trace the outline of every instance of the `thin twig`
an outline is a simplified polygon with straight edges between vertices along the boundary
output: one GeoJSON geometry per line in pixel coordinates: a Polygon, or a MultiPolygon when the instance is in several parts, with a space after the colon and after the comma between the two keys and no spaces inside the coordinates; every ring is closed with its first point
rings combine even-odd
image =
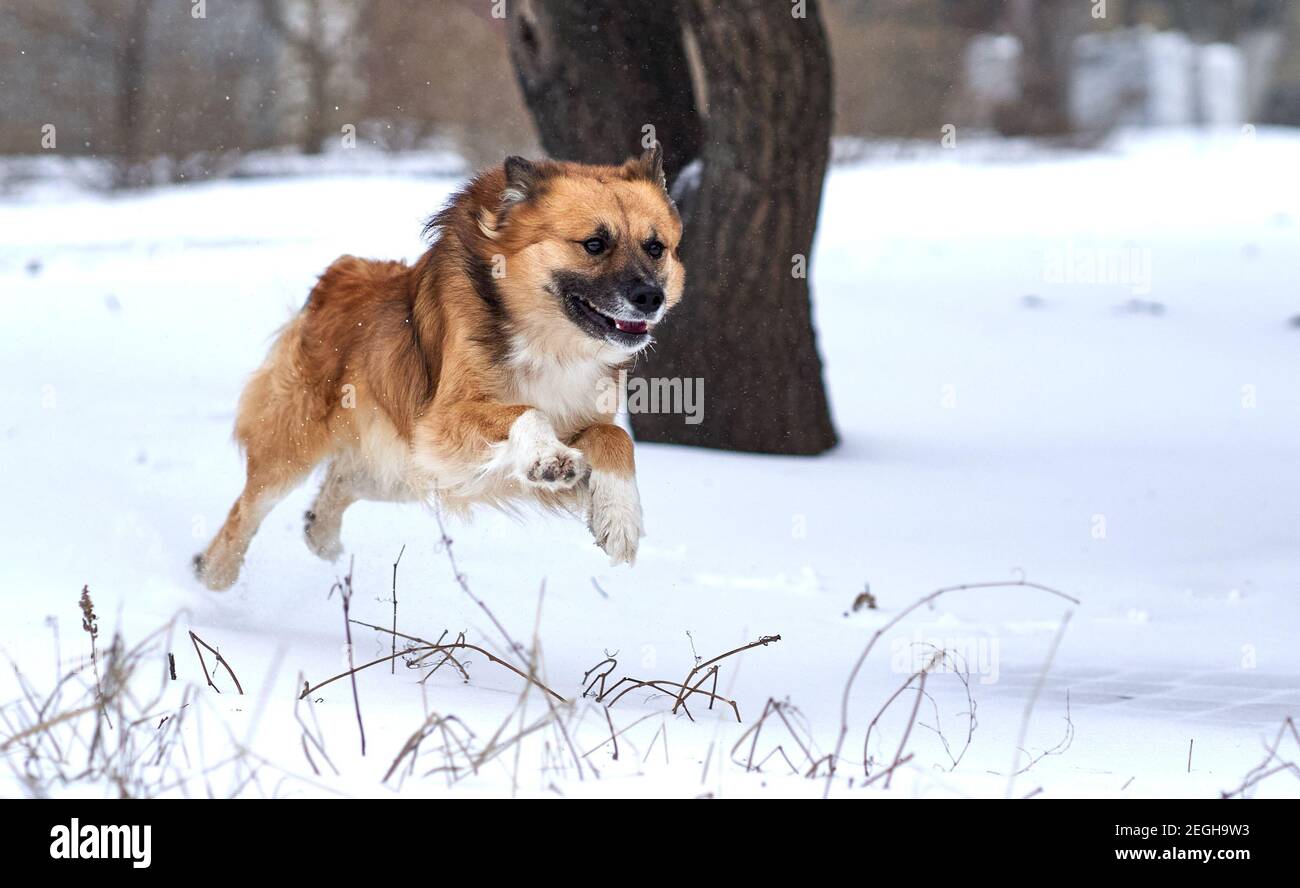
{"type": "MultiPolygon", "coordinates": [[[[354,708],[359,731],[361,756],[366,755],[366,739],[364,725],[360,707],[356,676],[357,671],[354,666],[350,613],[350,603],[353,592],[354,557],[350,560],[348,573],[341,582],[337,582],[331,590],[338,589],[341,597],[345,629],[345,640],[349,669],[348,673],[354,702],[354,708]]],[[[397,655],[394,651],[392,659],[397,655]]]]}
{"type": "Polygon", "coordinates": [[[195,647],[208,685],[220,694],[220,690],[215,684],[208,672],[199,645],[211,652],[214,656],[217,663],[225,669],[235,684],[238,694],[244,695],[243,688],[230,664],[217,649],[199,637],[194,631],[190,630],[189,634],[195,647]]]}
{"type": "Polygon", "coordinates": [[[889,768],[882,771],[864,781],[861,785],[864,787],[872,785],[879,779],[883,777],[888,781],[896,770],[911,761],[914,757],[914,753],[908,753],[907,755],[893,763],[889,768]]]}
{"type": "MultiPolygon", "coordinates": [[[[391,651],[395,656],[396,652],[398,602],[396,587],[398,567],[405,549],[404,543],[393,565],[392,582],[392,644],[391,651]]],[[[390,674],[395,674],[396,656],[390,664],[390,674]]]]}
{"type": "MultiPolygon", "coordinates": [[[[426,645],[409,647],[399,651],[396,655],[386,655],[333,676],[314,685],[305,686],[300,695],[304,697],[327,685],[376,665],[389,661],[393,658],[426,651],[437,653],[458,650],[469,650],[479,653],[495,664],[505,667],[527,681],[545,691],[560,702],[569,702],[563,696],[486,649],[466,642],[457,642],[450,644],[426,645]]],[[[388,632],[387,628],[364,623],[360,621],[353,622],[381,631],[388,632]]]]}
{"type": "MultiPolygon", "coordinates": [[[[441,640],[448,633],[445,629],[438,642],[432,642],[420,637],[398,632],[394,633],[394,638],[400,638],[417,643],[423,647],[408,648],[402,651],[396,651],[391,659],[418,650],[428,651],[412,661],[408,666],[417,666],[422,664],[425,659],[439,652],[439,648],[444,646],[441,640]]],[[[457,659],[449,653],[445,653],[443,660],[439,661],[421,681],[422,682],[435,672],[445,663],[449,661],[459,670],[465,680],[469,681],[470,676],[464,665],[457,659]]],[[[379,632],[392,633],[389,629],[352,618],[350,622],[379,632]]],[[[464,642],[464,632],[458,635],[458,643],[464,642]]]]}
{"type": "MultiPolygon", "coordinates": [[[[1017,769],[1020,754],[1024,749],[1033,709],[1044,686],[1053,661],[1074,612],[1067,610],[1062,619],[1026,705],[1018,732],[1017,749],[1008,778],[1005,798],[1011,799],[1013,794],[1015,777],[1033,765],[1036,760],[1032,760],[1024,770],[1017,769]]],[[[1069,699],[1067,690],[1067,723],[1069,730],[1065,744],[1072,738],[1072,723],[1069,719],[1069,699]]]]}
{"type": "Polygon", "coordinates": [[[1251,769],[1238,787],[1231,791],[1222,792],[1221,797],[1225,799],[1245,794],[1247,790],[1269,777],[1279,773],[1289,772],[1300,779],[1300,767],[1295,762],[1280,759],[1281,745],[1288,735],[1300,746],[1300,731],[1292,717],[1287,716],[1283,721],[1272,743],[1265,746],[1266,756],[1260,764],[1251,769]],[[1275,760],[1280,763],[1274,767],[1269,767],[1275,760]]]}
{"type": "Polygon", "coordinates": [[[435,500],[434,505],[435,518],[439,528],[441,543],[445,551],[456,582],[461,589],[486,615],[500,634],[508,647],[518,657],[523,649],[512,637],[485,602],[471,590],[467,578],[460,570],[454,554],[452,538],[448,534],[443,520],[440,501],[435,500]]]}
{"type": "Polygon", "coordinates": [[[835,748],[826,759],[828,766],[824,796],[828,796],[834,776],[837,762],[841,761],[841,755],[849,730],[849,711],[852,689],[862,668],[878,641],[886,634],[915,611],[944,595],[960,591],[996,588],[1023,587],[1038,590],[1079,605],[1078,599],[1049,587],[1021,579],[1012,581],[997,581],[959,585],[940,588],[924,596],[900,612],[874,632],[855,662],[847,678],[841,698],[841,722],[835,748]]]}
{"type": "Polygon", "coordinates": [[[683,690],[678,696],[671,711],[674,715],[687,696],[685,689],[697,673],[727,658],[759,646],[765,646],[781,640],[780,634],[771,636],[762,636],[758,640],[741,646],[714,657],[707,661],[697,663],[688,674],[686,678],[681,684],[683,690]]]}

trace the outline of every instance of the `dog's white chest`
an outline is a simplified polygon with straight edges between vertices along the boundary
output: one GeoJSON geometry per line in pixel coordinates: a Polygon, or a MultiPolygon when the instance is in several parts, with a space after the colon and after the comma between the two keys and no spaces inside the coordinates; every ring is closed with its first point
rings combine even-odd
{"type": "Polygon", "coordinates": [[[545,414],[562,437],[575,433],[617,410],[617,395],[609,365],[595,360],[581,360],[563,361],[547,357],[535,358],[526,355],[515,359],[511,382],[512,394],[518,403],[530,405],[545,414]]]}

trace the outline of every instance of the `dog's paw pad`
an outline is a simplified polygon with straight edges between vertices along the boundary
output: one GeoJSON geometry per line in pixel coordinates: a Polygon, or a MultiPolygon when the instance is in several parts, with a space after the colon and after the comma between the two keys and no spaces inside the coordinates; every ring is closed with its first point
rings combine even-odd
{"type": "Polygon", "coordinates": [[[531,484],[544,487],[565,489],[573,487],[578,481],[584,468],[581,454],[571,448],[564,449],[542,454],[532,461],[522,473],[524,478],[531,484]]]}

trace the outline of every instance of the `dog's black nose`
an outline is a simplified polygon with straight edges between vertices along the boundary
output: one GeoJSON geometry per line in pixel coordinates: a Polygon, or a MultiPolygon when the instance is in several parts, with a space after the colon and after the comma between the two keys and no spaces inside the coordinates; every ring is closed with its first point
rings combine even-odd
{"type": "Polygon", "coordinates": [[[665,297],[661,287],[651,284],[641,284],[633,288],[628,297],[628,301],[635,309],[648,316],[655,314],[663,304],[665,297]]]}

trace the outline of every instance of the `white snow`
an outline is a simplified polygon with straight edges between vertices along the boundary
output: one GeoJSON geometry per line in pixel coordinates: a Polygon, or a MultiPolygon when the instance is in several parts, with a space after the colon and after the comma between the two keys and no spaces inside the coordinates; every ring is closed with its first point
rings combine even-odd
{"type": "MultiPolygon", "coordinates": [[[[574,767],[557,732],[545,729],[449,790],[442,775],[406,779],[402,795],[821,795],[827,784],[786,775],[777,755],[748,775],[729,753],[771,698],[792,701],[822,755],[835,747],[844,682],[870,634],[924,594],[946,585],[1026,578],[1080,598],[1028,720],[1023,745],[1035,758],[1065,737],[1067,692],[1073,742],[1008,783],[1024,714],[1069,604],[1043,592],[1013,587],[952,592],[910,616],[877,645],[854,686],[841,777],[859,773],[866,725],[934,644],[964,656],[978,716],[969,751],[953,771],[936,726],[957,754],[967,730],[965,691],[953,674],[929,675],[926,702],[890,790],[833,785],[833,795],[1211,796],[1239,785],[1287,715],[1300,714],[1300,471],[1300,297],[1295,284],[1300,202],[1294,168],[1300,133],[1262,130],[1237,137],[1177,133],[1123,139],[1095,154],[1045,154],[1009,164],[959,147],[835,169],[829,177],[811,271],[816,318],[841,446],[820,459],[779,458],[639,444],[637,461],[647,534],[634,568],[611,568],[579,521],[491,514],[449,525],[460,570],[515,638],[538,642],[543,677],[566,698],[581,695],[583,672],[616,651],[619,675],[680,680],[695,662],[769,634],[782,640],[723,662],[717,691],[737,700],[744,723],[694,701],[695,722],[670,713],[672,698],[636,690],[608,711],[622,734],[617,762],[607,744],[574,767]],[[848,613],[867,583],[880,608],[848,613]]],[[[191,577],[189,560],[221,522],[243,479],[230,431],[237,394],[279,325],[301,304],[316,274],[339,253],[415,258],[421,223],[458,183],[391,169],[387,174],[225,181],[109,197],[44,183],[0,204],[0,645],[39,689],[54,679],[54,617],[64,667],[85,658],[77,594],[88,583],[107,635],[117,626],[134,642],[179,612],[178,687],[190,681],[208,762],[235,738],[292,775],[311,777],[292,710],[300,673],[313,683],[345,669],[339,598],[326,595],[347,564],[323,564],[303,545],[301,517],[315,489],[300,489],[266,520],[234,589],[210,594],[191,577]],[[233,663],[249,697],[206,690],[186,630],[191,628],[233,663]]],[[[242,793],[397,795],[381,778],[426,711],[457,715],[484,742],[517,705],[522,682],[475,654],[469,680],[378,665],[357,676],[369,750],[361,759],[349,682],[341,680],[312,695],[339,776],[243,784],[242,793]]],[[[434,639],[445,629],[505,654],[498,630],[456,585],[432,515],[422,507],[361,503],[346,514],[342,541],[355,562],[354,618],[387,625],[393,560],[399,555],[399,630],[434,639]]],[[[913,703],[907,690],[872,732],[871,756],[892,760],[913,703]]],[[[609,737],[604,714],[588,701],[566,723],[584,754],[609,737]]],[[[798,743],[767,722],[754,761],[777,747],[798,762],[798,743]]],[[[354,626],[358,662],[385,655],[389,638],[354,626]]],[[[1261,783],[1259,794],[1297,795],[1300,782],[1283,773],[1261,783]]],[[[516,727],[549,712],[536,692],[516,727]]],[[[19,696],[6,673],[0,702],[19,696]]]]}

